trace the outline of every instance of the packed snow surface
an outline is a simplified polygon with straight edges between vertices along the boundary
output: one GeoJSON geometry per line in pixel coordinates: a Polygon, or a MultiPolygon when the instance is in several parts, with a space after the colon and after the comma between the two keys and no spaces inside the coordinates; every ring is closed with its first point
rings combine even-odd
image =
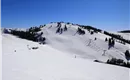
{"type": "MultiPolygon", "coordinates": [[[[3,80],[129,80],[129,68],[106,64],[94,62],[92,61],[96,59],[105,62],[110,58],[114,57],[126,61],[125,56],[124,54],[125,50],[129,49],[129,45],[128,44],[124,45],[119,43],[116,43],[115,47],[108,50],[108,45],[106,41],[105,43],[105,37],[109,38],[109,36],[107,36],[101,33],[90,35],[88,31],[86,30],[85,29],[86,34],[85,35],[81,35],[75,34],[77,30],[78,26],[69,24],[70,25],[67,25],[68,30],[67,31],[62,33],[63,34],[56,34],[57,27],[56,29],[57,24],[55,23],[51,23],[53,24],[48,24],[44,27],[43,27],[39,33],[43,31],[43,36],[47,39],[45,45],[41,45],[36,42],[33,42],[28,40],[22,39],[12,35],[8,34],[2,34],[2,50],[3,50],[2,54],[3,66],[2,64],[3,69],[2,74],[3,72],[3,80]],[[38,47],[38,49],[32,49],[32,47],[38,47]],[[97,40],[93,40],[96,36],[97,40]]],[[[65,27],[63,22],[61,27],[65,27]]]]}

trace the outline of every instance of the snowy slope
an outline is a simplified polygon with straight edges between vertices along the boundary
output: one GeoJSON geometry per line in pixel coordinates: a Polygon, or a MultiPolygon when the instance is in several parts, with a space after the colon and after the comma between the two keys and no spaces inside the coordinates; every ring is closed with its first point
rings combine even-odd
{"type": "Polygon", "coordinates": [[[121,35],[124,39],[129,40],[130,40],[130,33],[126,33],[116,32],[110,32],[118,35],[121,35]]]}
{"type": "MultiPolygon", "coordinates": [[[[48,38],[48,44],[46,45],[39,45],[38,43],[30,41],[23,39],[18,38],[9,34],[2,34],[3,56],[3,63],[2,68],[3,66],[2,74],[3,72],[3,79],[1,80],[129,80],[129,72],[130,70],[127,68],[117,66],[106,64],[104,64],[93,62],[87,59],[79,58],[75,58],[75,56],[70,55],[71,52],[74,54],[74,51],[68,51],[63,52],[62,50],[69,50],[70,46],[73,48],[70,48],[75,50],[78,49],[79,53],[79,54],[75,52],[75,54],[81,55],[86,55],[86,57],[89,56],[89,58],[92,58],[97,57],[95,56],[93,55],[98,55],[100,54],[95,52],[97,51],[93,51],[93,48],[87,47],[85,46],[83,42],[79,42],[81,43],[77,45],[74,43],[78,41],[85,41],[83,37],[81,36],[70,36],[64,33],[65,37],[62,36],[62,35],[54,34],[52,30],[52,32],[46,29],[46,35],[48,38]],[[87,49],[84,54],[82,53],[80,54],[81,50],[79,50],[80,46],[84,49],[84,47],[87,49]],[[39,47],[38,49],[34,50],[30,50],[28,49],[32,47],[39,47]],[[72,42],[71,46],[69,42],[71,38],[73,38],[75,42],[73,42],[72,42]],[[79,47],[75,49],[75,46],[79,47]],[[61,44],[64,43],[64,45],[61,44]],[[57,46],[61,45],[60,46],[60,47],[57,46]],[[59,41],[59,45],[58,43],[59,41]],[[16,49],[16,53],[15,51],[16,49]]],[[[104,40],[100,39],[98,41],[100,42],[104,40]]],[[[114,51],[116,55],[115,49],[114,49],[110,51],[114,51]]],[[[100,45],[104,45],[107,43],[104,43],[100,45]]],[[[70,33],[73,33],[71,30],[70,31],[70,33]]],[[[97,56],[98,59],[98,57],[102,57],[101,56],[97,56]]]]}
{"type": "MultiPolygon", "coordinates": [[[[18,38],[9,34],[2,34],[3,44],[2,51],[3,49],[3,80],[129,80],[129,69],[127,68],[122,67],[113,65],[97,63],[93,62],[94,59],[99,60],[105,62],[109,59],[112,58],[123,59],[125,62],[126,60],[124,53],[124,52],[129,49],[130,45],[127,44],[125,45],[118,43],[115,44],[115,47],[108,50],[108,43],[104,41],[106,37],[109,38],[109,36],[107,36],[101,33],[96,33],[92,35],[86,30],[85,31],[85,35],[80,35],[76,33],[79,26],[71,24],[61,23],[61,28],[63,29],[66,24],[67,30],[61,34],[57,33],[56,35],[56,30],[58,29],[57,24],[58,23],[50,23],[48,24],[47,24],[43,27],[41,29],[38,33],[44,32],[42,36],[46,38],[46,43],[45,45],[41,45],[35,42],[30,41],[23,39],[18,38]],[[32,47],[39,47],[38,49],[34,50],[28,50],[32,47]],[[97,40],[93,40],[96,36],[97,40]]],[[[27,29],[22,29],[18,28],[17,30],[25,30],[27,29]]]]}
{"type": "Polygon", "coordinates": [[[47,39],[47,45],[48,45],[58,50],[69,53],[73,55],[75,55],[79,57],[94,60],[92,59],[97,59],[105,62],[110,58],[114,57],[120,59],[122,59],[126,61],[124,53],[128,48],[129,50],[129,46],[128,44],[124,45],[120,44],[121,43],[116,43],[115,48],[113,48],[109,50],[108,49],[108,43],[104,41],[106,37],[109,38],[109,36],[107,36],[101,33],[99,33],[91,35],[90,34],[87,30],[84,29],[86,34],[84,35],[74,34],[76,33],[79,26],[70,24],[62,23],[61,24],[61,28],[64,28],[66,24],[68,30],[62,33],[63,34],[57,34],[59,33],[56,34],[57,27],[57,23],[51,23],[49,24],[48,24],[44,27],[40,29],[42,30],[38,33],[43,32],[43,37],[44,35],[47,39]],[[97,40],[95,41],[94,39],[96,36],[97,40]],[[90,40],[91,42],[89,46],[89,44],[90,40]]]}
{"type": "Polygon", "coordinates": [[[1,68],[2,64],[1,66],[2,62],[2,55],[1,57],[2,53],[2,33],[3,29],[0,29],[0,80],[2,77],[1,76],[2,70],[2,66],[1,68]]]}
{"type": "Polygon", "coordinates": [[[130,33],[117,33],[120,35],[125,39],[130,40],[130,33]]]}

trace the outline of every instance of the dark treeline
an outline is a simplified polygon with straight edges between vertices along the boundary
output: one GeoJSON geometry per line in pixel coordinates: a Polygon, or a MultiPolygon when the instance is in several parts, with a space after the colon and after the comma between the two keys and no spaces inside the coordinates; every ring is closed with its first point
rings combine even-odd
{"type": "Polygon", "coordinates": [[[91,26],[79,25],[81,27],[88,30],[88,31],[93,30],[95,33],[103,31],[101,29],[97,29],[97,28],[91,26]]]}
{"type": "MultiPolygon", "coordinates": [[[[130,40],[127,40],[125,39],[120,35],[115,34],[107,32],[108,31],[104,31],[104,34],[112,37],[113,38],[120,40],[120,43],[125,44],[126,43],[130,44],[130,40]]],[[[91,26],[79,25],[81,27],[88,30],[92,35],[95,31],[95,33],[102,32],[102,30],[101,29],[97,29],[97,28],[91,26]],[[93,30],[93,32],[91,31],[89,30],[93,30]]],[[[125,31],[121,31],[119,32],[126,33],[130,33],[130,30],[123,30],[125,31]]]]}
{"type": "Polygon", "coordinates": [[[126,61],[128,62],[123,61],[125,60],[113,58],[112,59],[108,59],[106,63],[110,64],[115,65],[126,67],[130,68],[130,62],[126,61]]]}
{"type": "Polygon", "coordinates": [[[45,37],[42,37],[40,36],[44,33],[42,31],[41,34],[37,34],[38,31],[40,31],[40,27],[32,27],[30,28],[29,29],[25,31],[15,30],[11,30],[11,34],[12,34],[19,37],[20,38],[21,38],[33,41],[38,42],[39,41],[40,43],[41,39],[44,43],[45,39],[46,41],[45,37]]]}
{"type": "Polygon", "coordinates": [[[121,33],[130,33],[130,30],[125,30],[123,31],[118,31],[121,33]]]}
{"type": "Polygon", "coordinates": [[[12,34],[21,38],[30,40],[35,41],[36,41],[35,33],[32,33],[28,31],[22,31],[12,30],[11,33],[12,34]]]}
{"type": "Polygon", "coordinates": [[[114,38],[122,41],[126,43],[130,44],[130,40],[127,40],[125,39],[120,35],[115,34],[107,32],[108,31],[104,31],[104,35],[105,34],[114,38]]]}
{"type": "MultiPolygon", "coordinates": [[[[29,28],[28,32],[37,32],[41,30],[41,28],[40,30],[41,24],[40,27],[33,27],[29,28]]],[[[42,25],[42,27],[43,27],[43,26],[42,25]]]]}
{"type": "Polygon", "coordinates": [[[85,33],[85,31],[78,27],[78,30],[77,31],[79,35],[84,35],[85,33]]]}

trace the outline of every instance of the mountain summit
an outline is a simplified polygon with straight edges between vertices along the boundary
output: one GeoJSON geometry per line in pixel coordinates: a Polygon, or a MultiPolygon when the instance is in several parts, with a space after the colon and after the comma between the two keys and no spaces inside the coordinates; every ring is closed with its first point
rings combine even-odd
{"type": "Polygon", "coordinates": [[[118,39],[119,35],[115,36],[115,34],[111,34],[107,32],[100,30],[90,26],[79,25],[77,24],[58,22],[54,22],[56,23],[51,23],[44,25],[40,25],[40,27],[32,27],[28,29],[3,29],[2,39],[3,39],[3,59],[4,65],[3,63],[4,69],[3,68],[4,73],[3,75],[4,75],[3,79],[6,80],[8,79],[13,80],[18,80],[16,79],[25,80],[55,80],[53,79],[60,80],[77,80],[75,79],[82,80],[110,80],[114,79],[119,80],[128,80],[127,74],[129,71],[129,69],[125,68],[126,67],[129,67],[128,61],[129,53],[129,43],[125,42],[122,40],[120,40],[124,38],[118,39]],[[115,64],[113,65],[107,65],[109,64],[115,64]],[[119,66],[113,66],[115,65],[121,65],[119,66]],[[107,64],[102,64],[104,63],[109,63],[107,64]],[[101,63],[96,63],[96,62],[100,62],[101,63]],[[121,66],[126,66],[124,67],[120,67],[121,66]],[[98,69],[101,68],[102,70],[98,69]],[[122,76],[122,78],[119,77],[122,76]]]}

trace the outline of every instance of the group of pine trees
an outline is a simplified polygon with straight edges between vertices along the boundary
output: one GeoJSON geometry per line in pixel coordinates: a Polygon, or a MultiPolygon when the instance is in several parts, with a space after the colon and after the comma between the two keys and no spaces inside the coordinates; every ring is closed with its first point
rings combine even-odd
{"type": "Polygon", "coordinates": [[[104,35],[105,34],[114,38],[118,40],[121,40],[119,41],[123,44],[127,43],[130,44],[130,40],[127,40],[125,39],[120,35],[115,34],[107,32],[108,31],[104,31],[104,35]]]}
{"type": "Polygon", "coordinates": [[[37,32],[41,30],[40,27],[31,27],[31,29],[30,27],[28,31],[31,32],[37,32]]]}
{"type": "Polygon", "coordinates": [[[109,48],[108,48],[109,50],[112,46],[113,48],[115,44],[115,40],[113,38],[109,38],[108,43],[109,48]]]}
{"type": "Polygon", "coordinates": [[[41,36],[43,33],[42,31],[41,34],[37,34],[38,31],[40,31],[40,28],[38,27],[32,27],[30,28],[29,29],[25,31],[15,30],[11,30],[11,34],[12,34],[21,38],[33,41],[38,42],[39,41],[43,41],[45,43],[46,38],[45,37],[41,37],[41,36]]]}
{"type": "Polygon", "coordinates": [[[23,31],[11,30],[11,34],[12,34],[21,38],[30,40],[35,41],[37,41],[35,35],[35,33],[27,31],[23,31]]]}
{"type": "Polygon", "coordinates": [[[63,30],[60,26],[56,31],[56,33],[58,33],[62,34],[63,30]]]}
{"type": "Polygon", "coordinates": [[[121,33],[130,33],[130,30],[124,30],[122,31],[118,31],[121,33]]]}
{"type": "Polygon", "coordinates": [[[128,62],[123,61],[125,60],[113,58],[112,59],[108,59],[106,63],[116,65],[126,67],[130,68],[130,62],[126,61],[128,62]]]}
{"type": "Polygon", "coordinates": [[[125,50],[127,51],[124,53],[127,60],[127,61],[126,63],[125,61],[121,59],[111,58],[113,59],[108,59],[107,62],[109,64],[117,65],[126,67],[130,68],[130,62],[128,62],[129,59],[130,61],[130,55],[129,50],[125,50]]]}
{"type": "MultiPolygon", "coordinates": [[[[114,47],[115,43],[115,42],[114,38],[109,38],[109,41],[106,37],[105,41],[108,42],[108,49],[111,49],[109,48],[114,47]]],[[[127,60],[130,60],[130,55],[129,50],[125,50],[127,51],[124,53],[127,60]]]]}
{"type": "Polygon", "coordinates": [[[115,46],[115,40],[116,39],[112,38],[107,39],[109,38],[105,38],[105,42],[108,42],[108,49],[110,49],[110,48],[115,46]]]}
{"type": "Polygon", "coordinates": [[[62,34],[64,32],[62,31],[67,31],[67,26],[65,24],[64,28],[61,28],[61,23],[59,21],[57,24],[58,29],[57,27],[56,33],[58,33],[62,34]]]}
{"type": "Polygon", "coordinates": [[[85,33],[85,31],[78,27],[78,30],[77,31],[79,35],[84,35],[85,33]]]}
{"type": "Polygon", "coordinates": [[[79,25],[81,27],[88,30],[90,33],[90,30],[94,30],[92,31],[96,33],[103,31],[101,29],[97,29],[97,28],[91,26],[79,25]]]}

